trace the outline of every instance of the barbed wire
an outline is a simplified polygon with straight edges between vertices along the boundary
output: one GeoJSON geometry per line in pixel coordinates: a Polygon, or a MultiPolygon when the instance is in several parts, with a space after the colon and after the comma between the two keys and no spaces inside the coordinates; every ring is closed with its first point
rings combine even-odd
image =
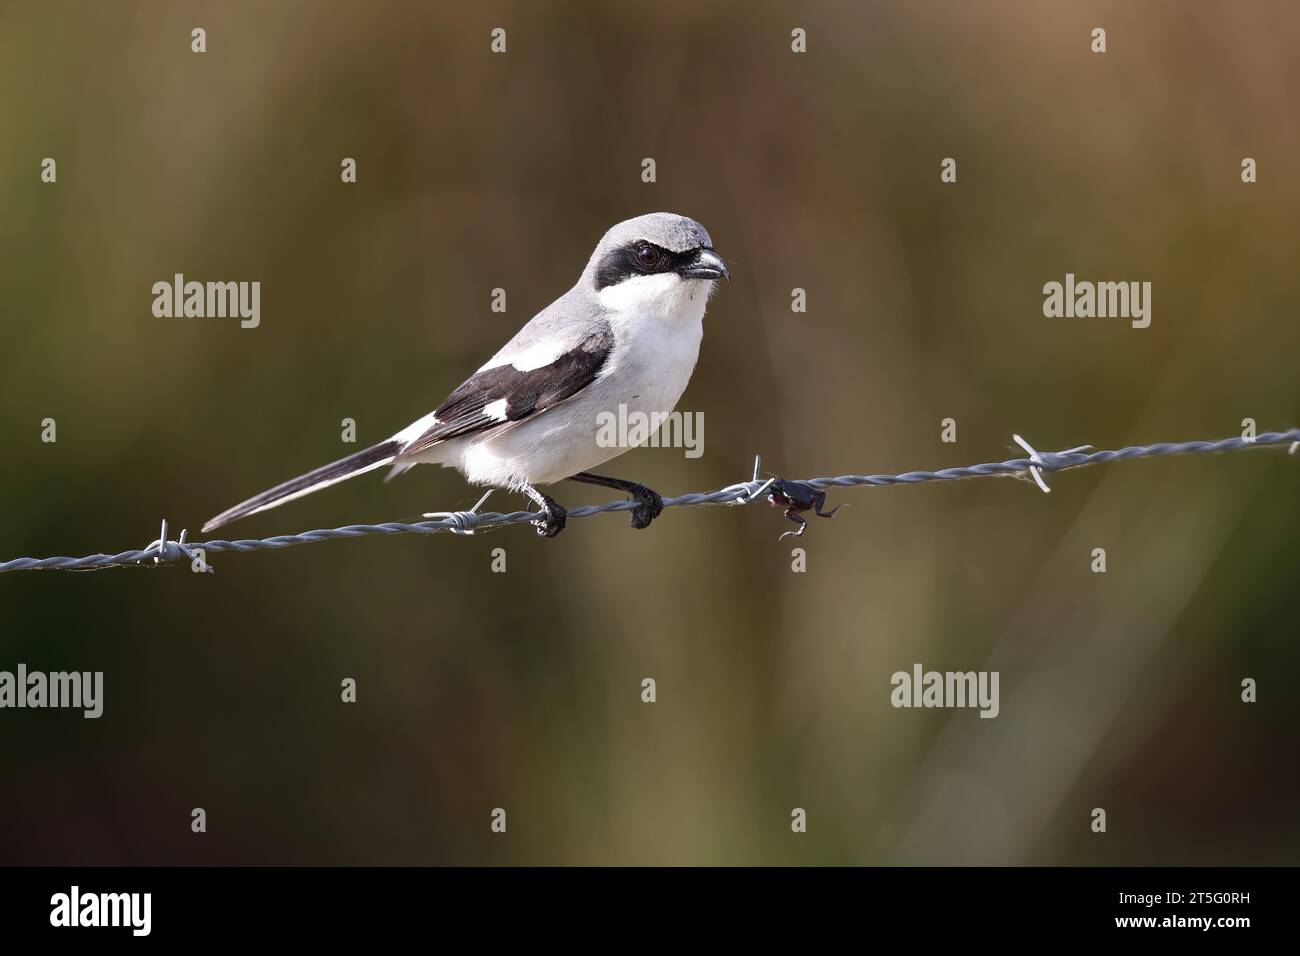
{"type": "MultiPolygon", "coordinates": [[[[488,492],[471,510],[428,514],[425,521],[350,525],[258,539],[188,541],[186,530],[175,541],[169,538],[167,521],[163,520],[159,537],[142,549],[78,557],[18,558],[0,563],[0,573],[24,570],[92,570],[122,566],[154,566],[187,560],[198,569],[212,571],[205,556],[214,553],[277,549],[319,541],[375,535],[448,532],[472,535],[476,530],[537,521],[538,512],[524,511],[501,513],[477,511],[492,493],[488,492]]],[[[1212,441],[1167,442],[1109,450],[1088,451],[1092,446],[1080,446],[1059,452],[1038,452],[1018,435],[1012,437],[1030,456],[998,462],[890,475],[848,475],[800,480],[801,484],[820,490],[832,487],[886,486],[987,477],[1016,477],[1034,480],[1043,492],[1050,492],[1042,474],[1114,461],[1146,457],[1214,453],[1288,444],[1293,455],[1300,446],[1300,428],[1261,434],[1251,438],[1238,436],[1212,441]]],[[[752,479],[711,492],[686,494],[662,500],[665,507],[753,503],[781,479],[760,477],[761,459],[756,458],[752,479]]],[[[636,508],[636,501],[629,499],[569,509],[569,519],[636,508]]]]}

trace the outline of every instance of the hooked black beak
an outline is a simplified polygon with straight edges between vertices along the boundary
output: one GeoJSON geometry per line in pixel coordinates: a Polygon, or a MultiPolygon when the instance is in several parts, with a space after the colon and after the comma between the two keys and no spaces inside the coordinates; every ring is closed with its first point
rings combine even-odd
{"type": "Polygon", "coordinates": [[[701,249],[695,259],[680,272],[684,278],[703,279],[716,279],[724,277],[729,278],[729,270],[724,260],[711,249],[701,249]]]}

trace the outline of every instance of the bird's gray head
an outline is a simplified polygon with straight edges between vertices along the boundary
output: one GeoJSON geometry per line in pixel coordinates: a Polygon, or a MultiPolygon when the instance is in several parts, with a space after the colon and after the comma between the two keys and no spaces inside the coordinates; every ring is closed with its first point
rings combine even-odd
{"type": "Polygon", "coordinates": [[[713,249],[713,243],[706,229],[693,219],[670,213],[652,213],[624,221],[611,228],[599,242],[581,279],[606,305],[617,308],[637,307],[673,300],[685,291],[692,295],[704,284],[710,292],[715,280],[729,276],[727,265],[713,249]]]}

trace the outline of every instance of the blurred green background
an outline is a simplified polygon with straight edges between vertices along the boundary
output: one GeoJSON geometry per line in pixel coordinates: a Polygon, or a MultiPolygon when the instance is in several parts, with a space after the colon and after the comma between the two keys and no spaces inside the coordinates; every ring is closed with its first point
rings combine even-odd
{"type": "MultiPolygon", "coordinates": [[[[641,448],[604,469],[678,495],[746,479],[755,453],[783,477],[933,468],[1014,457],[1013,431],[1044,449],[1204,438],[1297,425],[1298,8],[1291,2],[883,2],[88,3],[0,2],[0,558],[113,551],[147,544],[163,518],[188,529],[247,495],[343,454],[340,420],[355,417],[361,444],[379,440],[432,408],[527,319],[573,283],[600,233],[623,217],[669,209],[703,221],[734,272],[712,302],[699,366],[680,407],[706,417],[704,457],[641,448]],[[1043,318],[1041,286],[1070,272],[1082,279],[1152,281],[1152,325],[1043,318]],[[153,317],[151,285],[178,272],[199,280],[261,280],[262,323],[153,317]],[[507,29],[508,53],[489,53],[489,31],[507,29]],[[358,159],[359,183],[338,181],[345,156],[358,159]],[[1244,156],[1259,161],[1259,183],[1239,181],[1244,156]],[[952,156],[959,182],[940,184],[939,160],[952,156]],[[45,156],[58,160],[57,185],[38,180],[45,156]],[[1108,53],[1089,51],[1094,26],[1108,30],[1108,53]],[[790,312],[792,288],[807,289],[808,313],[790,312]],[[207,29],[207,54],[189,51],[194,26],[207,29]],[[958,421],[957,444],[939,442],[944,417],[958,421]],[[790,52],[792,28],[807,30],[808,53],[790,52]],[[509,293],[506,315],[489,311],[494,287],[509,293]],[[656,158],[658,182],[640,182],[642,158],[656,158]],[[57,419],[57,444],[40,442],[43,418],[57,419]]],[[[214,558],[215,575],[174,568],[0,576],[0,668],[104,670],[106,714],[0,711],[0,863],[1139,864],[1296,863],[1300,841],[1297,459],[1273,450],[1098,467],[1055,477],[1050,496],[1015,479],[831,492],[847,508],[803,537],[808,573],[793,573],[786,521],[768,506],[671,510],[646,533],[614,514],[576,521],[554,542],[517,527],[469,537],[378,537],[214,558]],[[1002,714],[891,708],[889,675],[919,662],[931,670],[999,669],[1002,714]],[[508,809],[508,834],[489,832],[491,808],[508,809]],[[207,809],[209,833],[190,833],[190,808],[207,809]],[[1107,808],[1109,832],[1089,832],[1091,808],[1107,808]],[[342,678],[358,680],[358,704],[339,703],[342,678]],[[1245,676],[1259,680],[1259,703],[1239,702],[1245,676]],[[808,810],[808,833],[790,833],[791,808],[808,810]],[[1089,572],[1094,547],[1107,548],[1109,573],[1089,572]],[[658,702],[641,703],[642,678],[657,680],[658,702]]],[[[230,536],[263,536],[470,506],[479,495],[453,472],[422,467],[387,486],[373,474],[231,527],[230,536]]],[[[568,483],[554,491],[570,507],[612,496],[568,483]]],[[[522,509],[523,499],[496,494],[490,508],[522,509]]]]}

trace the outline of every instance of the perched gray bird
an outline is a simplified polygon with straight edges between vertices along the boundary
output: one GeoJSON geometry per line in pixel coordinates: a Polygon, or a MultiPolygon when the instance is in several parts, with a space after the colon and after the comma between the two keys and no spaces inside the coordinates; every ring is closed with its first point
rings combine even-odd
{"type": "Polygon", "coordinates": [[[602,413],[637,412],[648,416],[671,413],[687,385],[698,357],[705,308],[717,279],[730,275],[703,225],[687,217],[656,212],[619,223],[602,237],[576,285],[529,321],[502,349],[461,385],[437,409],[381,443],[279,485],[217,515],[203,526],[204,533],[360,474],[391,464],[390,477],[421,463],[435,463],[457,468],[471,483],[521,491],[539,505],[538,534],[551,538],[565,528],[566,510],[537,487],[569,479],[626,491],[639,502],[632,514],[633,528],[646,528],[662,510],[661,496],[642,484],[587,472],[627,450],[597,443],[602,413]]]}

